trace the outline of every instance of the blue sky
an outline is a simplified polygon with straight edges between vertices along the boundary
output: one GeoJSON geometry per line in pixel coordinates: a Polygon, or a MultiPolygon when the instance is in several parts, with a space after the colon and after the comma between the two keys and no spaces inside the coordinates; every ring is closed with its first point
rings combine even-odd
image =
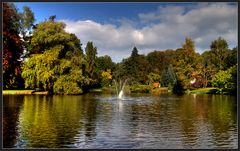
{"type": "MultiPolygon", "coordinates": [[[[93,20],[100,23],[111,23],[119,25],[119,20],[129,19],[129,20],[137,22],[139,13],[147,13],[152,10],[156,10],[160,6],[193,6],[197,4],[193,3],[138,3],[122,3],[118,2],[112,3],[91,2],[93,3],[81,2],[70,2],[72,3],[64,2],[50,2],[46,3],[42,2],[18,2],[20,3],[15,3],[21,12],[23,6],[29,6],[35,14],[36,23],[43,21],[52,15],[57,15],[57,20],[61,19],[76,20],[93,20]]],[[[141,23],[137,23],[136,27],[141,27],[145,24],[141,23]]]]}
{"type": "Polygon", "coordinates": [[[124,17],[133,19],[136,18],[139,12],[144,13],[158,8],[158,6],[174,5],[176,6],[185,5],[194,5],[194,3],[118,3],[103,3],[91,2],[93,3],[81,2],[70,2],[72,3],[64,2],[47,2],[49,3],[41,2],[17,2],[15,3],[20,11],[21,11],[23,6],[28,6],[32,9],[35,14],[38,21],[42,21],[45,18],[50,15],[57,14],[58,18],[67,19],[71,18],[72,19],[91,19],[93,20],[102,22],[103,21],[108,21],[112,18],[122,18],[124,17]]]}
{"type": "Polygon", "coordinates": [[[140,53],[146,54],[154,50],[177,49],[175,48],[180,48],[186,37],[190,37],[195,41],[196,51],[200,53],[209,48],[211,41],[221,36],[227,40],[230,47],[235,47],[237,44],[237,3],[162,3],[108,3],[89,3],[85,2],[75,3],[60,2],[56,3],[22,2],[17,2],[16,5],[20,12],[23,6],[29,6],[35,14],[36,23],[43,21],[53,14],[57,16],[57,21],[63,21],[66,25],[66,31],[76,34],[80,39],[84,47],[87,41],[93,41],[98,50],[98,55],[109,55],[117,62],[130,55],[133,46],[137,47],[140,53]]]}

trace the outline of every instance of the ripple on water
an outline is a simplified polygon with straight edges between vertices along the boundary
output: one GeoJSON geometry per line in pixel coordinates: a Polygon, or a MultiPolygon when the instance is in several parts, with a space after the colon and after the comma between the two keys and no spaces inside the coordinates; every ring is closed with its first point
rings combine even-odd
{"type": "Polygon", "coordinates": [[[207,96],[208,99],[202,99],[198,100],[198,94],[194,99],[192,96],[184,95],[180,97],[172,95],[162,95],[157,97],[147,96],[126,96],[121,100],[114,96],[103,97],[100,95],[95,95],[89,96],[68,96],[54,97],[53,101],[31,100],[26,100],[21,110],[16,129],[19,136],[16,135],[17,142],[14,147],[19,148],[39,147],[72,148],[90,148],[113,149],[117,148],[122,149],[138,148],[151,149],[180,149],[184,148],[188,149],[195,148],[205,149],[210,148],[214,149],[217,148],[237,148],[238,139],[236,119],[236,113],[231,103],[216,96],[207,96]]]}

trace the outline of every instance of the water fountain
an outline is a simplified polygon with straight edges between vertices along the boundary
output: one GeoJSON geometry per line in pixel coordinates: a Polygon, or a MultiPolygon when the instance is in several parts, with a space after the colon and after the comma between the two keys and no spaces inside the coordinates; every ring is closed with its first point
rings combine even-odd
{"type": "Polygon", "coordinates": [[[123,99],[124,97],[124,88],[127,81],[127,80],[126,78],[122,84],[122,80],[119,81],[119,85],[118,82],[115,80],[114,80],[116,88],[116,92],[117,92],[118,99],[123,99]]]}

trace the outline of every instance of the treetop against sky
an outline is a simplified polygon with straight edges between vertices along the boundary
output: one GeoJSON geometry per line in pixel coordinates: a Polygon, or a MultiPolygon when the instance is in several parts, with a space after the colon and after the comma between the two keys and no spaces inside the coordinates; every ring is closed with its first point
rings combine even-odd
{"type": "Polygon", "coordinates": [[[213,40],[220,36],[227,40],[230,48],[237,46],[237,3],[223,3],[219,2],[203,3],[198,2],[192,3],[165,3],[161,2],[151,3],[95,3],[80,2],[78,3],[40,2],[15,2],[16,5],[20,11],[23,6],[29,6],[34,13],[37,23],[49,18],[49,16],[56,15],[56,20],[65,22],[66,26],[66,31],[77,35],[84,47],[85,47],[88,41],[93,41],[94,45],[98,48],[98,55],[108,55],[112,57],[113,61],[120,62],[124,58],[130,56],[131,51],[134,46],[138,47],[139,53],[146,54],[154,50],[175,49],[181,47],[186,37],[191,37],[194,41],[196,45],[196,51],[200,53],[210,49],[210,45],[213,40]]]}

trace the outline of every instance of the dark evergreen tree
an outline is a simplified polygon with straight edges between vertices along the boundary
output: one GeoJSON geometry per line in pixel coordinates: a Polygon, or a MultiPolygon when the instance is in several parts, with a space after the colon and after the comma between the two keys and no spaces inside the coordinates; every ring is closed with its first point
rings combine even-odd
{"type": "Polygon", "coordinates": [[[175,72],[174,71],[172,65],[169,65],[167,69],[164,70],[161,76],[161,82],[162,86],[173,86],[176,82],[177,81],[175,72]]]}
{"type": "Polygon", "coordinates": [[[88,42],[85,49],[86,55],[86,72],[89,77],[89,78],[94,79],[94,74],[96,66],[97,53],[97,49],[93,44],[93,42],[88,42]]]}

